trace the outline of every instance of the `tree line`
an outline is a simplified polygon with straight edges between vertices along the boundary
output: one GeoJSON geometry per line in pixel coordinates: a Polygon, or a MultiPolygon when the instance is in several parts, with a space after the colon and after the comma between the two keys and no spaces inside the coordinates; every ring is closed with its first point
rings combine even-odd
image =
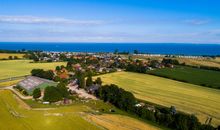
{"type": "Polygon", "coordinates": [[[179,112],[175,114],[172,110],[172,106],[171,108],[165,108],[167,107],[161,108],[156,108],[156,110],[155,111],[149,110],[145,107],[138,107],[134,105],[138,103],[138,99],[136,99],[132,93],[118,87],[117,85],[112,84],[110,85],[105,85],[99,88],[95,95],[99,98],[105,102],[108,102],[112,104],[118,108],[128,112],[136,115],[143,119],[151,121],[163,126],[173,129],[178,130],[216,130],[220,127],[216,128],[215,128],[209,124],[201,124],[195,116],[193,115],[188,114],[179,112]]]}
{"type": "Polygon", "coordinates": [[[46,71],[42,69],[34,69],[31,71],[31,75],[34,76],[47,79],[52,80],[54,79],[54,72],[52,70],[48,70],[46,71]]]}

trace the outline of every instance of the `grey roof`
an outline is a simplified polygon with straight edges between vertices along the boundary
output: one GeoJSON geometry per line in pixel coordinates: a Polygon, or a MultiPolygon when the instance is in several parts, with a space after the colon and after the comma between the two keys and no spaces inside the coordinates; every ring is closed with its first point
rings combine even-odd
{"type": "Polygon", "coordinates": [[[52,81],[41,78],[33,76],[28,76],[27,78],[19,82],[18,85],[22,87],[27,90],[30,90],[44,83],[55,83],[52,81]]]}

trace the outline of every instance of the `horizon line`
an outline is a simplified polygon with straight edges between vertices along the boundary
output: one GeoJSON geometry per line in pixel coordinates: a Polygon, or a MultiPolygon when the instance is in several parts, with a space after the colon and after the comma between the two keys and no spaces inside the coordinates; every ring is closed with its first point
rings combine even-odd
{"type": "Polygon", "coordinates": [[[208,45],[212,44],[215,44],[220,45],[220,43],[195,43],[191,42],[193,43],[189,42],[63,42],[47,41],[38,41],[40,42],[36,41],[0,41],[0,43],[26,43],[24,44],[29,43],[40,43],[38,44],[47,43],[56,43],[60,44],[58,43],[62,44],[60,43],[69,44],[210,44],[208,45]]]}

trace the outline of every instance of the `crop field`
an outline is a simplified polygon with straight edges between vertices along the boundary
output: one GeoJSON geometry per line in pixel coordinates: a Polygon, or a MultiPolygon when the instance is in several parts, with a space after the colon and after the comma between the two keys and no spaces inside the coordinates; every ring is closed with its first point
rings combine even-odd
{"type": "Polygon", "coordinates": [[[11,86],[16,84],[20,81],[22,80],[20,79],[16,80],[15,80],[4,82],[0,82],[0,88],[3,87],[11,86]]]}
{"type": "Polygon", "coordinates": [[[19,58],[23,58],[24,54],[10,53],[0,53],[0,59],[8,59],[10,55],[11,56],[13,57],[16,56],[19,58]]]}
{"type": "Polygon", "coordinates": [[[220,72],[218,71],[207,70],[194,68],[182,66],[179,66],[175,68],[169,68],[157,69],[149,71],[147,73],[155,75],[160,76],[167,78],[176,80],[190,83],[207,87],[216,88],[220,88],[220,82],[219,78],[220,76],[220,72]]]}
{"type": "Polygon", "coordinates": [[[133,93],[137,98],[150,102],[158,104],[169,107],[172,105],[176,107],[180,111],[188,113],[195,114],[199,118],[202,123],[205,123],[205,121],[209,116],[213,118],[212,125],[220,125],[220,90],[203,87],[191,84],[176,81],[151,75],[127,72],[115,72],[117,73],[106,74],[100,76],[104,84],[115,84],[122,88],[123,88],[133,93]]]}
{"type": "Polygon", "coordinates": [[[216,67],[220,68],[220,62],[218,62],[218,58],[214,59],[203,59],[199,58],[195,59],[187,58],[175,58],[181,63],[185,63],[186,65],[197,66],[205,66],[216,67]]]}
{"type": "MultiPolygon", "coordinates": [[[[64,130],[62,129],[69,130],[101,130],[104,128],[109,128],[106,126],[106,122],[99,122],[99,123],[95,121],[90,119],[87,115],[93,115],[85,113],[88,111],[91,111],[92,107],[90,108],[91,105],[78,104],[69,106],[58,107],[54,106],[50,108],[42,108],[44,107],[36,108],[31,108],[25,103],[11,92],[12,91],[6,90],[0,90],[0,130],[10,130],[14,129],[19,130],[64,130]],[[10,123],[10,125],[6,125],[10,123]]],[[[115,114],[114,115],[115,118],[120,117],[121,121],[126,122],[127,118],[131,123],[133,119],[136,124],[140,124],[147,127],[147,126],[153,130],[159,130],[156,126],[150,124],[146,124],[141,121],[126,116],[122,116],[115,114]]],[[[99,102],[96,104],[100,107],[108,108],[109,106],[99,102]]],[[[112,128],[117,128],[118,123],[111,123],[112,128]]],[[[102,116],[98,118],[101,120],[105,120],[106,116],[102,116]]],[[[129,127],[123,130],[132,130],[129,127]]],[[[42,105],[41,103],[38,107],[42,105]]]]}
{"type": "Polygon", "coordinates": [[[0,61],[0,79],[4,79],[14,77],[20,76],[29,75],[31,70],[34,69],[43,69],[47,70],[51,69],[55,69],[56,66],[61,65],[66,65],[66,63],[65,62],[61,62],[45,63],[31,63],[31,60],[8,60],[4,61],[0,61]]]}
{"type": "Polygon", "coordinates": [[[137,120],[133,118],[121,115],[105,114],[103,115],[87,115],[88,119],[110,130],[161,130],[163,129],[156,126],[150,125],[143,122],[137,120]]]}

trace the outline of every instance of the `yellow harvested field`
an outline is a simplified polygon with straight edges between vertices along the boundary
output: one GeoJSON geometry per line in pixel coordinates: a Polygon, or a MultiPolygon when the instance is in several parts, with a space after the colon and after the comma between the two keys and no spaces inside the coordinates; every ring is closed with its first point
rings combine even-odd
{"type": "Polygon", "coordinates": [[[204,66],[219,67],[220,69],[220,62],[217,61],[219,60],[220,61],[218,58],[214,59],[210,60],[212,59],[202,59],[198,58],[196,59],[182,58],[178,58],[177,61],[178,59],[180,63],[181,63],[185,62],[187,65],[198,66],[204,66]]]}
{"type": "Polygon", "coordinates": [[[0,53],[0,59],[8,59],[10,55],[11,56],[13,57],[16,56],[19,58],[23,58],[24,54],[10,53],[0,53]]]}
{"type": "Polygon", "coordinates": [[[4,82],[1,82],[0,84],[0,88],[3,87],[11,86],[16,84],[20,81],[22,80],[20,79],[16,80],[4,82]]]}
{"type": "Polygon", "coordinates": [[[99,125],[103,126],[103,127],[108,129],[111,130],[162,130],[162,128],[156,126],[150,125],[136,119],[129,117],[121,115],[115,115],[106,114],[102,115],[88,115],[87,118],[93,122],[94,122],[99,125]]]}
{"type": "Polygon", "coordinates": [[[33,61],[29,60],[7,60],[5,61],[0,61],[0,79],[4,79],[14,77],[20,76],[29,75],[32,69],[41,69],[50,70],[54,70],[56,66],[58,66],[62,65],[66,66],[66,62],[60,62],[44,63],[30,63],[33,61]]]}
{"type": "Polygon", "coordinates": [[[123,88],[133,93],[137,98],[148,101],[154,103],[169,107],[174,105],[178,110],[189,113],[194,114],[199,118],[202,123],[205,123],[205,121],[209,116],[213,118],[212,123],[214,125],[220,125],[220,90],[203,87],[186,83],[176,81],[151,75],[127,72],[117,72],[115,73],[107,74],[99,76],[105,84],[115,84],[122,88],[123,88]]]}

